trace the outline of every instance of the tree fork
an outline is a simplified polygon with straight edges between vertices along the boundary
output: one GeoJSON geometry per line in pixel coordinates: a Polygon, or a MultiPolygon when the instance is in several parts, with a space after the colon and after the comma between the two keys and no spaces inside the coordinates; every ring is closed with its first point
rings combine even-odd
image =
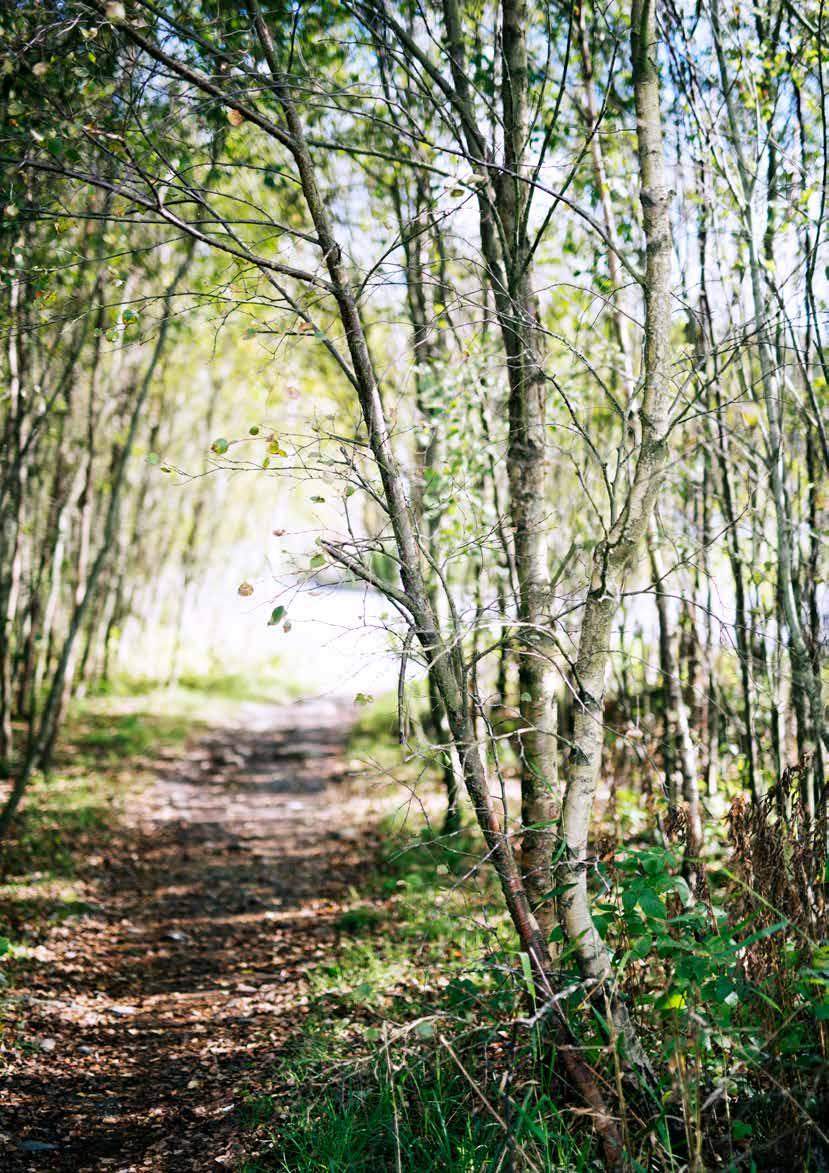
{"type": "MultiPolygon", "coordinates": [[[[552,963],[547,944],[534,915],[505,831],[500,824],[491,798],[464,690],[464,677],[439,636],[423,576],[414,520],[392,449],[380,394],[362,327],[358,308],[316,179],[315,167],[304,138],[303,127],[287,86],[282,81],[273,43],[257,0],[247,0],[271,73],[273,88],[283,110],[291,139],[290,148],[331,280],[352,361],[356,388],[374,458],[377,462],[400,559],[405,606],[409,610],[430,671],[434,673],[462,768],[464,780],[501,886],[507,908],[540,989],[551,999],[555,997],[551,982],[552,963]]],[[[575,1048],[571,1030],[555,1001],[554,1036],[568,1074],[591,1111],[608,1167],[618,1167],[624,1155],[617,1125],[607,1109],[593,1073],[575,1048]]]]}
{"type": "MultiPolygon", "coordinates": [[[[591,585],[586,598],[575,676],[578,702],[574,718],[573,745],[568,761],[563,820],[566,854],[559,869],[568,890],[561,902],[564,925],[586,979],[610,985],[614,971],[609,953],[593,922],[588,891],[588,840],[593,804],[601,767],[604,730],[603,707],[612,624],[627,573],[641,551],[666,462],[669,406],[671,293],[670,288],[672,245],[662,141],[659,79],[655,56],[656,37],[654,0],[633,0],[631,15],[631,49],[643,231],[646,245],[646,270],[644,278],[645,328],[641,406],[638,412],[641,439],[632,482],[623,507],[608,536],[595,547],[591,585]]],[[[653,1070],[622,1000],[615,992],[610,999],[615,1027],[624,1044],[627,1060],[646,1089],[654,1086],[653,1070]]]]}

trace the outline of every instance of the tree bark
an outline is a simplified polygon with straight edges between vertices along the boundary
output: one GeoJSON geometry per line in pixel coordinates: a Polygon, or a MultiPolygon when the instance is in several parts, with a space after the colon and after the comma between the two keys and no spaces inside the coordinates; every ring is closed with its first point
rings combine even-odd
{"type": "Polygon", "coordinates": [[[191,262],[195,241],[190,241],[171,283],[164,295],[164,314],[151,356],[132,405],[125,440],[116,463],[100,545],[88,573],[83,594],[76,602],[40,719],[37,737],[33,738],[0,815],[0,842],[5,837],[33,773],[54,737],[67,673],[74,651],[75,643],[93,601],[99,580],[110,555],[120,512],[121,498],[129,458],[132,451],[147,396],[169,333],[171,301],[191,262]]]}
{"type": "Polygon", "coordinates": [[[699,787],[699,768],[697,751],[691,736],[688,706],[682,691],[678,647],[678,625],[671,611],[665,587],[665,573],[654,525],[648,532],[647,542],[656,597],[659,625],[660,664],[662,676],[665,726],[664,731],[666,766],[666,779],[671,803],[677,808],[680,796],[673,773],[677,769],[681,780],[681,794],[686,804],[687,824],[685,830],[685,874],[693,893],[696,886],[703,837],[702,816],[699,787]]]}
{"type": "MultiPolygon", "coordinates": [[[[393,452],[380,393],[352,287],[331,224],[291,90],[282,77],[273,42],[256,0],[247,0],[271,73],[273,90],[283,110],[291,142],[290,148],[332,285],[351,360],[354,384],[368,434],[369,444],[380,474],[385,500],[398,551],[403,592],[397,599],[409,612],[429,667],[433,670],[462,768],[465,784],[501,886],[504,900],[540,990],[545,998],[554,997],[551,981],[552,959],[530,903],[510,845],[509,835],[500,823],[491,796],[470,713],[465,670],[457,647],[447,648],[440,637],[426,587],[413,512],[404,492],[402,476],[393,452]]],[[[617,1166],[622,1156],[622,1144],[616,1125],[609,1115],[592,1073],[573,1047],[569,1028],[556,1002],[553,1029],[564,1066],[590,1108],[609,1165],[617,1166]]],[[[344,550],[326,544],[326,550],[358,573],[360,569],[344,550]]]]}
{"type": "Polygon", "coordinates": [[[755,233],[751,195],[753,183],[745,150],[723,43],[718,0],[711,0],[711,24],[730,137],[742,189],[739,212],[747,252],[761,386],[768,427],[766,459],[774,508],[779,597],[788,635],[793,690],[802,692],[805,699],[800,720],[814,753],[814,788],[807,786],[805,797],[812,821],[816,814],[815,789],[822,794],[825,778],[824,755],[828,743],[820,678],[815,672],[799,609],[793,553],[793,527],[787,500],[784,440],[784,400],[779,378],[775,372],[767,336],[767,303],[764,287],[763,261],[759,255],[755,233]]]}
{"type": "MultiPolygon", "coordinates": [[[[645,331],[641,400],[638,415],[640,441],[632,481],[622,511],[604,539],[594,549],[591,584],[585,602],[575,677],[577,696],[572,747],[567,763],[563,826],[567,852],[561,871],[568,890],[561,902],[565,927],[585,977],[603,984],[613,977],[610,955],[592,920],[588,890],[588,840],[593,803],[601,767],[604,726],[603,704],[613,622],[627,573],[639,557],[666,462],[670,398],[671,264],[672,246],[669,216],[669,191],[665,176],[656,47],[654,0],[634,0],[631,13],[631,48],[643,230],[646,244],[646,269],[644,277],[645,331]]],[[[620,1000],[613,998],[613,1013],[617,1030],[623,1036],[629,1061],[648,1080],[651,1069],[620,1000]]]]}

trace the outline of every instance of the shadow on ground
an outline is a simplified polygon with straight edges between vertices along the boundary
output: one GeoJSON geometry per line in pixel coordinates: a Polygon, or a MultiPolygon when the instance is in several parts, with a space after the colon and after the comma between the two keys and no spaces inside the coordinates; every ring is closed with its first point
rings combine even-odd
{"type": "Polygon", "coordinates": [[[51,922],[10,992],[11,1019],[1,1096],[0,1163],[5,1171],[202,1170],[237,1167],[244,1154],[240,1115],[245,1091],[254,1093],[289,1038],[303,1027],[305,970],[336,949],[336,926],[349,886],[358,883],[370,833],[351,825],[343,748],[348,730],[347,710],[333,703],[315,702],[279,707],[244,704],[240,726],[212,731],[182,753],[167,752],[158,763],[155,781],[128,806],[125,824],[90,851],[81,872],[85,898],[71,914],[51,922]]]}

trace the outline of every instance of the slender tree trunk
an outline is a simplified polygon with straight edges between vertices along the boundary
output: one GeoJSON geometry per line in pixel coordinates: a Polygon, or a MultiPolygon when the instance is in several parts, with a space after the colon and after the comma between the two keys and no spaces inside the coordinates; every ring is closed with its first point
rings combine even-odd
{"type": "MultiPolygon", "coordinates": [[[[799,611],[793,553],[792,522],[787,502],[784,439],[784,402],[780,379],[775,373],[767,337],[767,304],[764,288],[763,260],[759,255],[755,235],[751,194],[753,183],[745,151],[734,99],[732,83],[723,47],[718,0],[711,0],[711,24],[731,140],[742,190],[739,210],[747,252],[761,382],[768,427],[767,460],[775,518],[778,582],[782,612],[787,626],[793,689],[802,691],[804,697],[803,714],[806,735],[814,751],[814,777],[817,790],[822,792],[825,777],[824,754],[827,736],[820,680],[814,670],[799,611]]],[[[815,816],[814,789],[807,791],[811,817],[815,816]]]]}
{"type": "MultiPolygon", "coordinates": [[[[664,170],[654,0],[634,0],[631,15],[631,46],[643,228],[646,245],[646,271],[644,277],[645,333],[641,402],[638,413],[641,437],[632,481],[622,511],[608,533],[594,548],[592,579],[585,603],[575,674],[577,693],[573,742],[567,765],[563,824],[567,853],[562,869],[568,892],[561,902],[566,930],[586,978],[603,984],[613,978],[610,956],[592,920],[588,890],[589,857],[588,840],[593,803],[601,766],[604,728],[603,704],[613,621],[627,572],[640,555],[666,461],[670,402],[671,257],[672,253],[668,187],[664,170]]],[[[614,998],[616,1029],[623,1035],[630,1063],[648,1080],[651,1070],[622,1004],[614,998]]]]}
{"type": "Polygon", "coordinates": [[[558,676],[549,634],[548,477],[546,414],[546,382],[538,354],[538,310],[531,286],[532,273],[526,225],[530,189],[526,187],[526,154],[529,143],[527,43],[528,12],[525,0],[502,0],[502,75],[505,167],[497,182],[496,207],[506,245],[503,268],[506,288],[495,288],[495,302],[506,353],[510,392],[508,457],[510,504],[519,595],[518,658],[520,725],[518,738],[521,772],[522,811],[522,864],[528,896],[546,934],[556,922],[555,905],[549,896],[552,886],[551,862],[560,810],[557,711],[558,676]]]}
{"type": "Polygon", "coordinates": [[[21,354],[20,349],[20,307],[22,276],[13,274],[9,292],[9,329],[7,349],[8,379],[8,408],[6,432],[4,439],[6,464],[3,473],[3,515],[0,521],[0,656],[0,771],[9,766],[13,748],[13,734],[12,727],[14,632],[20,572],[20,535],[25,493],[25,469],[22,453],[22,423],[23,419],[21,354]]]}
{"type": "Polygon", "coordinates": [[[702,549],[701,555],[704,596],[705,630],[703,652],[704,714],[705,746],[704,771],[706,795],[712,796],[716,793],[719,767],[719,733],[720,723],[718,691],[714,654],[714,604],[709,550],[712,542],[711,494],[711,461],[709,448],[706,444],[703,454],[702,549]]]}
{"type": "Polygon", "coordinates": [[[192,240],[164,296],[164,312],[152,354],[134,399],[124,443],[116,462],[100,546],[87,576],[84,593],[76,602],[40,719],[38,732],[28,750],[0,815],[0,841],[5,837],[37,764],[42,761],[48,746],[53,742],[67,673],[78,637],[93,601],[100,577],[109,558],[119,519],[121,499],[129,459],[131,455],[144,405],[166,343],[170,322],[170,308],[173,296],[190,265],[194,244],[192,240]]]}
{"type": "Polygon", "coordinates": [[[708,258],[709,214],[706,185],[707,174],[704,163],[700,161],[697,166],[698,184],[698,243],[700,278],[700,339],[701,357],[712,391],[714,427],[712,436],[719,479],[719,498],[726,527],[726,548],[733,579],[735,607],[734,637],[740,677],[742,728],[739,739],[746,770],[748,788],[755,802],[759,796],[752,679],[749,653],[745,580],[738,528],[737,508],[731,480],[731,448],[728,432],[725,425],[718,356],[713,343],[713,324],[706,276],[709,267],[708,258]]]}
{"type": "MultiPolygon", "coordinates": [[[[465,783],[492,861],[499,878],[506,905],[543,997],[552,997],[551,974],[552,960],[517,868],[506,829],[500,824],[488,787],[488,781],[474,733],[465,686],[466,672],[457,647],[447,648],[439,637],[423,574],[414,515],[404,493],[403,480],[393,452],[380,393],[351,284],[317,182],[316,173],[290,87],[282,77],[270,33],[256,0],[247,0],[271,73],[273,90],[283,110],[291,140],[290,148],[332,285],[351,360],[354,386],[360,403],[370,445],[381,479],[387,508],[398,551],[403,591],[398,600],[412,615],[414,628],[429,666],[433,668],[463,771],[465,783]]],[[[575,1050],[563,1015],[555,1015],[554,1030],[564,1066],[589,1105],[609,1163],[615,1166],[621,1161],[622,1145],[615,1123],[608,1114],[593,1076],[575,1050]]],[[[361,569],[344,549],[327,544],[328,553],[359,573],[361,569]]]]}
{"type": "MultiPolygon", "coordinates": [[[[437,532],[442,506],[439,501],[431,500],[429,491],[440,478],[445,457],[443,431],[438,409],[438,387],[448,358],[444,346],[434,343],[430,335],[424,243],[427,238],[421,226],[428,207],[421,176],[415,177],[414,212],[411,224],[407,223],[400,192],[394,191],[398,222],[406,260],[406,293],[413,338],[415,398],[421,425],[416,443],[413,494],[413,507],[421,534],[427,545],[430,563],[434,565],[439,557],[437,532]]],[[[449,744],[450,738],[446,717],[432,669],[427,669],[428,695],[424,724],[438,748],[438,759],[446,801],[443,829],[444,834],[453,834],[459,827],[458,788],[458,766],[449,744]]],[[[439,617],[439,588],[433,572],[428,581],[430,600],[435,613],[439,617]]]]}
{"type": "MultiPolygon", "coordinates": [[[[696,883],[698,863],[703,841],[702,815],[699,788],[699,771],[697,751],[691,736],[688,706],[682,691],[678,647],[678,624],[672,614],[665,588],[665,571],[654,526],[647,539],[656,596],[659,624],[660,663],[665,703],[665,719],[666,765],[673,771],[678,771],[681,782],[681,792],[686,805],[687,823],[685,830],[685,872],[693,891],[696,883]]],[[[679,796],[675,778],[670,776],[666,779],[672,805],[677,808],[679,796]]]]}

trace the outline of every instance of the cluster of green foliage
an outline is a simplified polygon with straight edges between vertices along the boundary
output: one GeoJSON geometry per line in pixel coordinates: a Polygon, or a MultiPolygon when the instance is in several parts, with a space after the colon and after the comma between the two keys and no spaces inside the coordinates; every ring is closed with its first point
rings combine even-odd
{"type": "MultiPolygon", "coordinates": [[[[533,1022],[535,991],[503,916],[493,918],[492,880],[480,866],[480,840],[471,826],[448,838],[399,815],[386,820],[372,870],[340,921],[336,956],[311,971],[308,1016],[269,1077],[273,1092],[248,1096],[242,1119],[268,1153],[254,1169],[361,1171],[376,1167],[421,1170],[494,1168],[510,1155],[520,1168],[580,1170],[596,1167],[595,1139],[572,1108],[572,1091],[559,1080],[542,1022],[533,1022]]],[[[829,960],[826,949],[785,916],[759,903],[745,913],[739,869],[723,825],[713,829],[709,845],[720,861],[708,871],[709,894],[695,901],[682,873],[682,853],[646,828],[597,869],[596,921],[615,949],[619,977],[652,1055],[659,1057],[664,1082],[652,1103],[639,1102],[631,1088],[622,1100],[635,1168],[686,1169],[690,1155],[702,1167],[769,1169],[796,1153],[797,1168],[820,1169],[820,1126],[829,998],[829,960]],[[677,1127],[676,1104],[681,1104],[685,1125],[677,1127]]],[[[352,737],[351,753],[371,766],[389,766],[396,758],[390,709],[383,703],[366,711],[352,737]]],[[[571,1015],[594,1003],[580,980],[572,950],[563,944],[558,961],[571,1015]]],[[[607,1066],[607,1020],[600,998],[580,1040],[598,1070],[607,1066]]],[[[416,783],[411,765],[394,768],[404,786],[416,783]]],[[[431,784],[425,780],[418,791],[429,810],[431,784]]]]}

